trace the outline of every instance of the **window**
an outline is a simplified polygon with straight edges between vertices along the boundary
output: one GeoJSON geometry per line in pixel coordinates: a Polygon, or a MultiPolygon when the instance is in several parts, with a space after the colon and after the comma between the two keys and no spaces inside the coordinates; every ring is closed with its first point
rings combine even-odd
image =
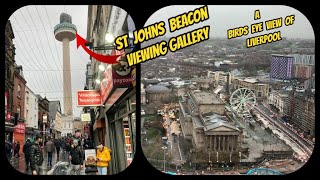
{"type": "Polygon", "coordinates": [[[21,95],[21,85],[19,83],[18,88],[18,96],[20,99],[21,95]]]}
{"type": "Polygon", "coordinates": [[[29,96],[27,95],[26,99],[26,103],[29,104],[29,96]]]}
{"type": "Polygon", "coordinates": [[[130,104],[131,102],[130,106],[131,104],[130,108],[130,111],[133,110],[137,109],[136,108],[136,94],[134,94],[130,99],[130,104]]]}
{"type": "Polygon", "coordinates": [[[28,119],[28,110],[26,110],[26,119],[28,119]]]}

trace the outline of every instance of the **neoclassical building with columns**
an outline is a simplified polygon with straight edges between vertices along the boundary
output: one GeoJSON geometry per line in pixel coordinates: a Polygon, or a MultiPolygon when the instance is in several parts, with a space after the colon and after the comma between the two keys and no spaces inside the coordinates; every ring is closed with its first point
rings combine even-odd
{"type": "Polygon", "coordinates": [[[224,112],[224,103],[216,96],[210,92],[194,91],[190,91],[184,100],[180,102],[180,122],[184,138],[192,141],[193,149],[205,153],[211,154],[211,161],[218,162],[234,162],[239,160],[238,155],[240,151],[242,136],[242,131],[235,126],[234,122],[227,117],[224,112]]]}

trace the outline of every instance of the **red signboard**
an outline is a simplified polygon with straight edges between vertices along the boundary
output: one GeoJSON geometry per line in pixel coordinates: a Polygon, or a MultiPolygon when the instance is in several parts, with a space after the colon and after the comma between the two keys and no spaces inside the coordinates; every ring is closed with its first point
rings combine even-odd
{"type": "Polygon", "coordinates": [[[15,133],[19,133],[24,134],[25,132],[25,124],[23,123],[19,123],[17,124],[19,125],[15,126],[14,131],[15,133]]]}
{"type": "Polygon", "coordinates": [[[90,106],[101,106],[102,104],[100,92],[97,90],[81,90],[77,92],[77,106],[81,107],[90,106]]]}
{"type": "Polygon", "coordinates": [[[100,85],[100,91],[102,102],[103,103],[104,103],[111,91],[113,87],[112,73],[112,69],[111,65],[108,65],[106,69],[105,70],[104,74],[104,78],[100,85]]]}
{"type": "Polygon", "coordinates": [[[113,89],[122,88],[128,88],[133,86],[132,81],[132,77],[131,72],[133,71],[134,67],[129,67],[126,58],[124,51],[117,51],[113,50],[112,55],[122,55],[116,60],[120,63],[116,64],[108,65],[104,73],[104,78],[100,85],[100,91],[102,99],[102,103],[106,103],[105,102],[113,89]]]}

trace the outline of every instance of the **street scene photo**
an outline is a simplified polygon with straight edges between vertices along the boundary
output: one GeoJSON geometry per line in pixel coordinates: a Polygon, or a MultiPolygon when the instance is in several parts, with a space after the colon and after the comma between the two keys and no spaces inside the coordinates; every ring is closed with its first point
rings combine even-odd
{"type": "MultiPolygon", "coordinates": [[[[279,175],[293,173],[301,168],[310,158],[314,148],[315,138],[315,39],[312,26],[304,15],[296,9],[286,6],[207,6],[210,19],[191,26],[185,25],[187,20],[182,18],[178,19],[179,15],[203,6],[168,6],[157,11],[146,22],[146,26],[162,21],[166,22],[165,28],[169,29],[170,23],[176,18],[176,27],[181,27],[180,31],[168,31],[164,36],[158,37],[142,43],[141,48],[147,47],[158,42],[170,41],[180,34],[189,32],[200,27],[210,26],[210,39],[200,43],[173,52],[168,50],[166,55],[141,63],[141,143],[143,152],[150,164],[163,173],[174,175],[279,175]],[[240,30],[235,32],[233,28],[248,25],[250,33],[255,30],[251,24],[257,25],[260,21],[264,28],[270,28],[268,31],[253,33],[243,37],[240,30]],[[268,35],[262,36],[268,34],[275,33],[274,40],[267,43],[262,39],[272,37],[268,35]],[[280,24],[278,20],[264,22],[277,18],[281,19],[280,24]]],[[[182,45],[192,37],[180,40],[182,45]]],[[[179,38],[177,42],[179,47],[179,38]]]]}
{"type": "Polygon", "coordinates": [[[5,131],[5,152],[7,159],[8,167],[19,173],[30,175],[110,175],[120,173],[132,163],[136,148],[136,66],[128,66],[125,55],[135,49],[132,43],[131,35],[135,29],[135,25],[130,15],[124,10],[116,6],[107,5],[55,6],[32,5],[22,7],[14,12],[7,21],[5,28],[5,131]],[[129,33],[130,44],[127,49],[117,50],[115,46],[115,37],[129,33]]]}

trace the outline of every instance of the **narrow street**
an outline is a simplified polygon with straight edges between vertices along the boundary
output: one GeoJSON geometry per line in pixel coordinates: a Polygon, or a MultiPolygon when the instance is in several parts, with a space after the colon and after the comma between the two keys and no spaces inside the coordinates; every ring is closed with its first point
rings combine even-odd
{"type": "Polygon", "coordinates": [[[178,142],[178,137],[174,137],[171,132],[172,132],[170,124],[172,123],[172,121],[167,112],[165,115],[166,118],[166,122],[168,126],[167,128],[169,136],[168,139],[170,146],[169,152],[170,150],[172,155],[173,160],[172,158],[172,163],[177,164],[175,165],[180,165],[181,161],[181,157],[180,156],[178,142]]]}

